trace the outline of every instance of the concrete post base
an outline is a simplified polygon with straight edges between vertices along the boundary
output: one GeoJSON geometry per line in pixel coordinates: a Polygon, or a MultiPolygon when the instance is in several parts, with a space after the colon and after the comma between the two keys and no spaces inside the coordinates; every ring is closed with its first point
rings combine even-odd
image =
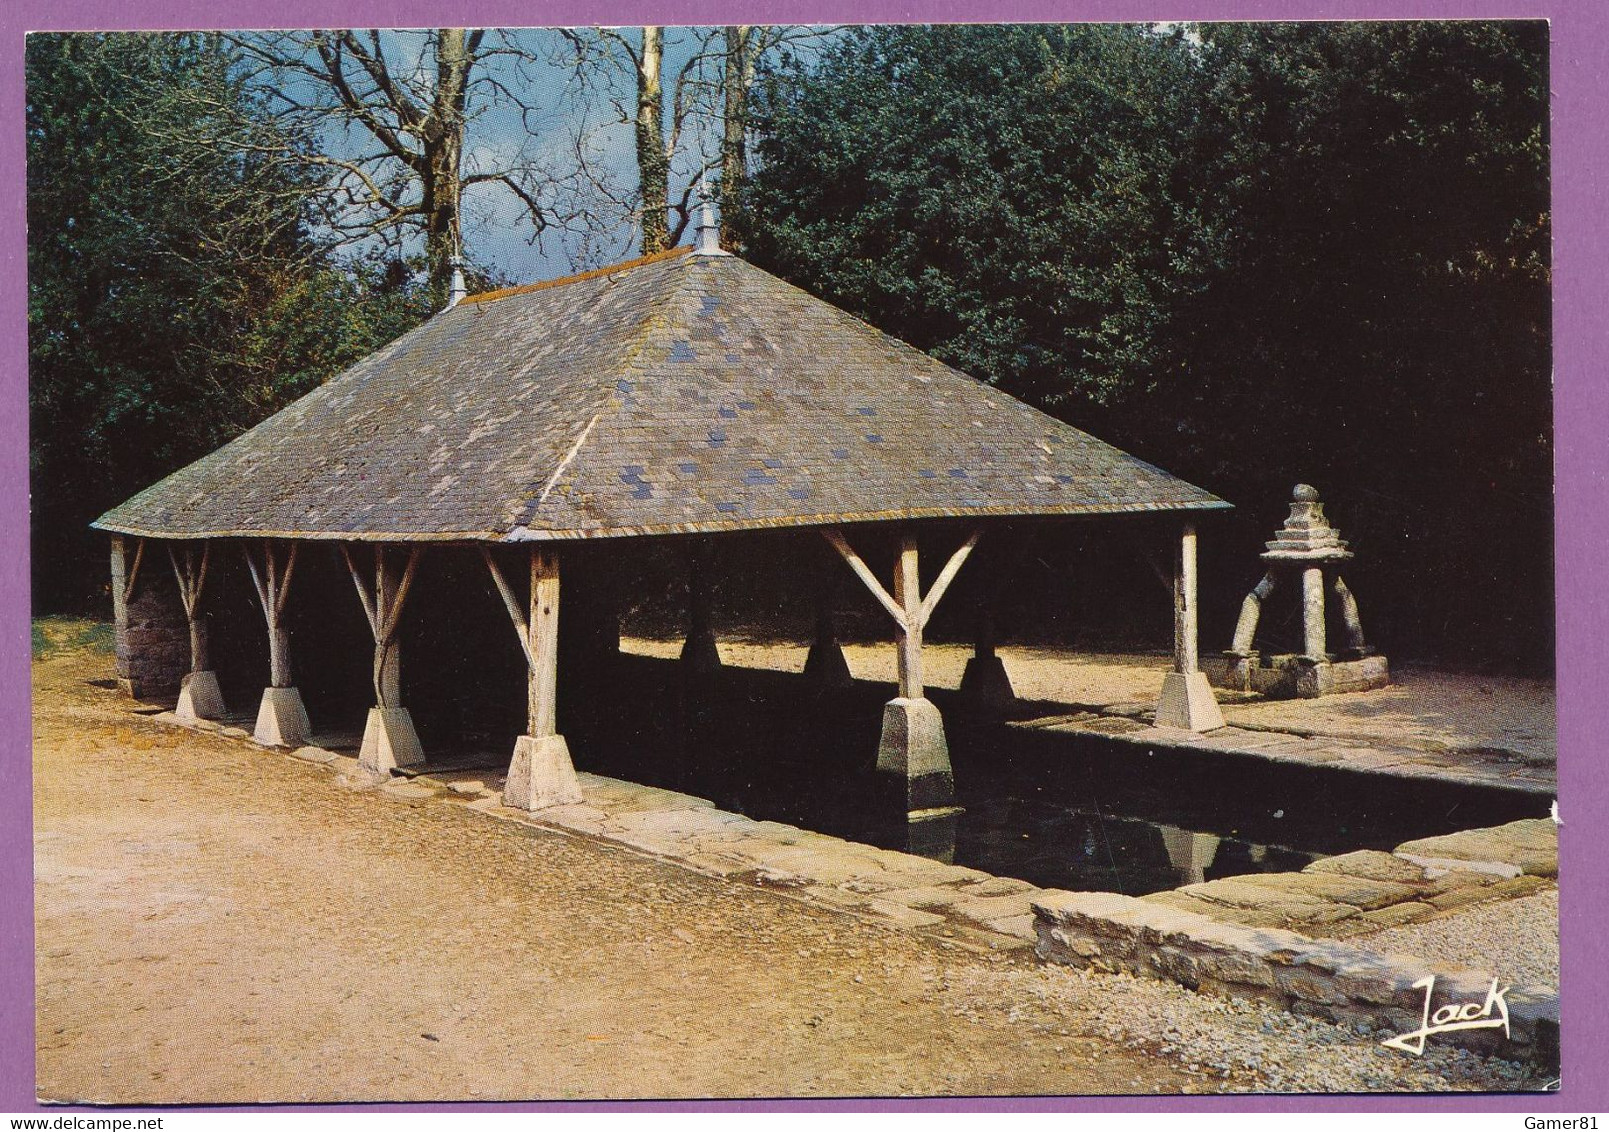
{"type": "Polygon", "coordinates": [[[1201,732],[1223,727],[1225,723],[1204,672],[1197,671],[1188,673],[1171,672],[1167,674],[1158,703],[1155,722],[1156,726],[1201,732]]]}
{"type": "Polygon", "coordinates": [[[404,707],[374,707],[369,710],[359,756],[359,766],[377,775],[386,776],[395,768],[423,764],[425,757],[410,712],[404,707]]]}
{"type": "Polygon", "coordinates": [[[840,646],[835,642],[826,643],[818,641],[811,645],[803,671],[806,678],[823,687],[841,688],[849,686],[853,680],[847,661],[840,646]]]}
{"type": "Polygon", "coordinates": [[[193,723],[199,720],[216,720],[225,717],[226,708],[215,671],[206,670],[187,674],[182,678],[175,715],[183,722],[193,723]]]}
{"type": "Polygon", "coordinates": [[[307,745],[311,736],[311,725],[298,689],[294,687],[268,687],[264,691],[253,735],[254,740],[262,745],[297,747],[307,745]]]}
{"type": "Polygon", "coordinates": [[[954,783],[942,718],[936,706],[925,698],[896,698],[885,705],[877,763],[878,771],[904,779],[907,812],[941,809],[954,805],[954,783]]]}
{"type": "Polygon", "coordinates": [[[1008,675],[999,656],[974,656],[968,660],[959,689],[959,697],[966,703],[975,708],[990,710],[1000,710],[1015,702],[1016,696],[1008,675]]]}
{"type": "Polygon", "coordinates": [[[713,631],[705,631],[692,633],[685,641],[680,658],[686,669],[696,674],[702,674],[717,671],[722,665],[713,631]]]}
{"type": "Polygon", "coordinates": [[[561,734],[537,738],[522,734],[517,740],[507,777],[503,798],[504,804],[510,807],[533,811],[555,806],[581,803],[583,799],[566,741],[561,734]]]}

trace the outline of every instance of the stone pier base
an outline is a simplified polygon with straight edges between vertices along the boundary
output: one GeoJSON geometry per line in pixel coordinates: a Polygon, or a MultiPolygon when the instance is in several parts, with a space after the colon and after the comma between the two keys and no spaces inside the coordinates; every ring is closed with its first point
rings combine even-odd
{"type": "Polygon", "coordinates": [[[219,720],[226,714],[226,707],[215,671],[205,670],[190,673],[182,677],[175,715],[183,722],[192,724],[198,720],[219,720]]]}
{"type": "Polygon", "coordinates": [[[986,656],[973,655],[967,662],[959,689],[959,697],[968,705],[979,709],[998,710],[1009,706],[1016,701],[1016,695],[1002,661],[998,655],[986,656]]]}
{"type": "Polygon", "coordinates": [[[1204,667],[1212,685],[1228,690],[1260,693],[1272,699],[1317,698],[1330,695],[1367,691],[1387,687],[1390,682],[1389,665],[1386,657],[1375,654],[1332,660],[1316,660],[1297,654],[1286,654],[1261,658],[1257,653],[1239,654],[1228,652],[1221,657],[1205,659],[1204,667]]]}
{"type": "Polygon", "coordinates": [[[852,684],[853,678],[842,649],[836,642],[826,642],[816,641],[810,648],[803,671],[806,678],[823,687],[842,688],[852,684]]]}
{"type": "Polygon", "coordinates": [[[394,768],[420,765],[426,760],[409,710],[402,707],[374,707],[369,710],[359,756],[359,765],[376,775],[389,775],[394,768]]]}
{"type": "Polygon", "coordinates": [[[877,763],[878,771],[904,779],[907,813],[948,808],[954,805],[954,783],[942,718],[936,706],[925,698],[896,698],[885,705],[877,763]]]}
{"type": "Polygon", "coordinates": [[[708,630],[694,632],[686,638],[680,657],[686,670],[696,675],[706,674],[717,671],[722,667],[722,662],[713,632],[708,630]]]}
{"type": "Polygon", "coordinates": [[[265,689],[255,727],[253,737],[256,742],[270,746],[300,747],[307,744],[311,736],[311,725],[298,689],[294,687],[270,687],[265,689]]]}
{"type": "Polygon", "coordinates": [[[1202,732],[1224,727],[1225,722],[1211,690],[1206,674],[1200,671],[1187,673],[1171,672],[1166,675],[1156,711],[1155,726],[1202,732]]]}
{"type": "Polygon", "coordinates": [[[531,811],[583,802],[583,798],[566,741],[561,734],[537,738],[523,734],[517,739],[504,790],[503,801],[506,806],[531,811]]]}

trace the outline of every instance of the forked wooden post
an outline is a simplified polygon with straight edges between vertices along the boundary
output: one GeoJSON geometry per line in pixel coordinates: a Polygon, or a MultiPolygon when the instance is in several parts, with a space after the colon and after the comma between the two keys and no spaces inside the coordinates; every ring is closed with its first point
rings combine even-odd
{"type": "Polygon", "coordinates": [[[264,539],[261,545],[263,564],[260,568],[248,543],[243,547],[250,575],[264,613],[268,634],[270,661],[270,685],[265,690],[254,733],[255,740],[267,745],[284,746],[304,746],[310,738],[311,728],[299,691],[292,685],[288,633],[283,624],[283,616],[298,557],[299,543],[291,540],[281,556],[273,540],[264,539]]]}
{"type": "Polygon", "coordinates": [[[877,766],[880,771],[903,778],[907,814],[914,819],[954,812],[954,785],[942,718],[936,707],[924,695],[922,654],[923,632],[936,607],[982,535],[978,527],[951,556],[924,597],[921,592],[918,547],[914,532],[904,532],[894,574],[894,592],[890,595],[838,528],[823,528],[824,536],[889,614],[895,623],[897,640],[898,696],[885,706],[877,766]]]}
{"type": "Polygon", "coordinates": [[[1174,668],[1165,678],[1155,717],[1156,726],[1200,732],[1224,726],[1223,718],[1204,673],[1199,670],[1197,607],[1197,535],[1194,523],[1184,523],[1176,550],[1173,593],[1174,611],[1174,668]]]}
{"type": "Polygon", "coordinates": [[[368,620],[374,643],[372,679],[377,705],[369,711],[359,757],[360,765],[375,775],[386,775],[396,768],[421,764],[426,760],[410,714],[401,704],[401,650],[398,638],[403,610],[422,554],[422,546],[410,547],[400,578],[389,560],[385,544],[375,544],[372,592],[358,569],[350,550],[343,544],[340,550],[368,620]]]}
{"type": "Polygon", "coordinates": [[[481,546],[481,553],[512,622],[527,663],[528,733],[517,738],[505,786],[504,804],[528,810],[582,802],[582,795],[565,738],[557,730],[557,680],[560,598],[560,564],[557,549],[537,543],[530,548],[529,575],[529,599],[524,609],[488,546],[481,546]]]}
{"type": "Polygon", "coordinates": [[[203,542],[198,562],[194,542],[184,541],[182,552],[169,542],[168,550],[189,628],[191,670],[182,679],[175,713],[181,720],[220,719],[226,714],[226,708],[216,674],[210,667],[208,623],[200,607],[210,561],[210,541],[203,542]]]}

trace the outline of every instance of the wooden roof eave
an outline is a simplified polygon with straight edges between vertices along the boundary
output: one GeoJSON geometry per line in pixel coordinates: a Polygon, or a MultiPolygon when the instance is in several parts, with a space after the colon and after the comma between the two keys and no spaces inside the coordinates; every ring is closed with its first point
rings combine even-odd
{"type": "Polygon", "coordinates": [[[131,524],[95,522],[93,528],[134,537],[186,540],[234,538],[251,539],[282,539],[337,542],[502,543],[513,544],[554,541],[592,541],[619,538],[717,534],[764,530],[822,528],[848,525],[945,519],[1049,519],[1111,516],[1115,515],[1217,512],[1233,509],[1233,504],[1216,498],[1194,502],[1089,504],[1030,510],[1012,506],[973,508],[922,508],[897,511],[845,513],[736,520],[660,524],[590,530],[547,530],[519,527],[507,532],[489,531],[390,532],[384,531],[289,531],[258,529],[222,529],[195,531],[143,528],[131,524]]]}

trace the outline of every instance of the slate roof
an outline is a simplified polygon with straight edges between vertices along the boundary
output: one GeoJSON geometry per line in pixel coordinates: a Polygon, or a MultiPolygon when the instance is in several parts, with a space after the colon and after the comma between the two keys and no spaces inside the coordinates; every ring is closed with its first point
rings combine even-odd
{"type": "Polygon", "coordinates": [[[252,536],[370,540],[528,540],[703,532],[927,517],[1073,515],[1228,508],[1214,496],[978,382],[734,256],[678,250],[570,279],[471,297],[398,339],[229,443],[107,512],[94,525],[116,533],[173,538],[252,536]]]}

